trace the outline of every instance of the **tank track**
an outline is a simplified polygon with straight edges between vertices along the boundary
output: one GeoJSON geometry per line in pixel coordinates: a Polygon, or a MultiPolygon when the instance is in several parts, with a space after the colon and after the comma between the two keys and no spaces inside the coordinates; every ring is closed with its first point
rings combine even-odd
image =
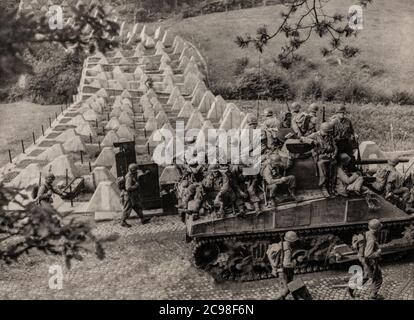
{"type": "MultiPolygon", "coordinates": [[[[203,259],[207,260],[215,257],[216,251],[223,247],[225,243],[233,242],[234,243],[244,243],[248,246],[255,242],[263,241],[272,243],[279,242],[284,234],[284,231],[269,233],[243,234],[235,235],[210,237],[193,239],[192,245],[193,259],[193,263],[199,268],[208,272],[217,282],[230,281],[253,281],[267,279],[276,277],[271,272],[270,266],[268,262],[267,272],[250,272],[247,274],[229,274],[224,267],[217,266],[217,264],[208,263],[204,263],[203,259]]],[[[353,234],[361,233],[366,231],[366,223],[337,227],[329,227],[294,230],[302,241],[310,240],[318,236],[353,234]]],[[[312,260],[299,265],[294,270],[295,274],[303,274],[324,271],[338,268],[341,264],[331,263],[325,260],[320,261],[312,260]]],[[[412,226],[412,221],[405,221],[401,222],[385,222],[382,230],[387,230],[398,229],[412,226]]],[[[351,244],[342,241],[342,244],[346,243],[350,246],[351,244]]]]}

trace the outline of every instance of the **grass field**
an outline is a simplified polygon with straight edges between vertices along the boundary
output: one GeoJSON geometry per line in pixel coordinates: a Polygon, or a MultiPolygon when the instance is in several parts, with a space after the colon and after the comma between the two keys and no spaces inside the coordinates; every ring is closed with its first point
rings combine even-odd
{"type": "Polygon", "coordinates": [[[26,147],[33,143],[32,136],[33,131],[38,138],[42,133],[41,128],[42,123],[46,130],[49,126],[49,116],[53,120],[55,116],[55,112],[60,113],[60,106],[47,106],[34,104],[24,101],[11,104],[0,104],[0,167],[9,161],[8,151],[10,148],[13,158],[22,152],[21,141],[22,139],[26,147]]]}
{"type": "MultiPolygon", "coordinates": [[[[414,62],[412,58],[414,49],[414,1],[410,0],[391,1],[387,0],[376,0],[364,10],[364,28],[357,37],[350,39],[361,51],[359,56],[347,62],[342,60],[342,66],[322,57],[319,50],[326,45],[328,40],[315,37],[298,52],[319,66],[308,78],[319,77],[325,77],[327,82],[334,81],[351,67],[356,70],[355,77],[381,91],[391,92],[398,89],[413,92],[412,84],[414,79],[414,62]]],[[[254,35],[258,27],[266,25],[271,33],[281,22],[280,12],[284,6],[276,5],[275,6],[254,8],[207,15],[176,21],[170,21],[166,22],[176,33],[181,35],[198,47],[208,62],[210,69],[210,78],[213,82],[222,81],[231,82],[234,78],[235,58],[249,57],[252,65],[257,64],[259,59],[259,53],[252,48],[241,50],[234,42],[237,35],[243,35],[247,33],[254,35]]],[[[356,2],[352,0],[331,0],[327,5],[326,13],[338,12],[346,15],[350,6],[356,2]]],[[[276,57],[285,37],[273,39],[269,44],[261,58],[262,63],[276,57]]]]}

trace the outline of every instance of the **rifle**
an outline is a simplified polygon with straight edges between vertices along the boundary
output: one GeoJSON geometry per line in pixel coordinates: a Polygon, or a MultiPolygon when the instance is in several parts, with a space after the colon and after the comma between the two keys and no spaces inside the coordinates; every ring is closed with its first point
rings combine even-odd
{"type": "Polygon", "coordinates": [[[291,113],[291,111],[289,105],[287,101],[285,101],[287,108],[288,112],[291,113]]]}

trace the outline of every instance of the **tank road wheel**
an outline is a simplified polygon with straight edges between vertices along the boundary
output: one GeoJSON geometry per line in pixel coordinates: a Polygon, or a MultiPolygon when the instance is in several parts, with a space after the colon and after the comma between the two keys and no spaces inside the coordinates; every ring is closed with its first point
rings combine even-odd
{"type": "Polygon", "coordinates": [[[205,268],[216,260],[218,256],[220,251],[218,246],[216,244],[212,243],[199,243],[194,250],[193,254],[194,258],[194,262],[197,267],[200,268],[204,269],[205,268]]]}

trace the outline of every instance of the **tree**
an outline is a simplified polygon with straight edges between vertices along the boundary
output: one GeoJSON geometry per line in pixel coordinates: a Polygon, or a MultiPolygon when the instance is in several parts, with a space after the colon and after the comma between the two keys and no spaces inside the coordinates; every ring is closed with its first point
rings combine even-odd
{"type": "Polygon", "coordinates": [[[0,10],[0,77],[17,79],[20,74],[31,72],[32,68],[26,61],[24,56],[27,51],[31,53],[35,50],[34,45],[41,43],[57,43],[61,45],[66,49],[76,52],[85,51],[92,54],[97,49],[102,52],[113,48],[119,44],[112,38],[118,34],[119,26],[117,23],[110,20],[101,6],[94,4],[90,6],[80,5],[73,9],[72,24],[65,24],[62,29],[51,30],[47,16],[39,18],[33,13],[19,13],[15,10],[8,11],[4,10],[0,10]]]}
{"type": "MultiPolygon", "coordinates": [[[[322,56],[329,55],[336,51],[341,52],[345,58],[353,57],[359,52],[359,48],[343,44],[343,38],[357,35],[358,29],[350,26],[350,21],[355,22],[358,17],[356,11],[350,13],[348,17],[337,13],[332,15],[325,13],[325,5],[330,0],[291,0],[283,3],[287,10],[281,13],[283,20],[274,33],[269,33],[266,26],[258,28],[255,36],[248,35],[242,36],[237,36],[236,43],[242,48],[247,48],[251,43],[261,53],[268,43],[279,36],[284,35],[287,41],[282,47],[277,59],[284,67],[289,67],[293,61],[297,58],[296,51],[309,40],[313,33],[320,37],[329,37],[329,46],[321,49],[322,56]]],[[[373,0],[359,0],[359,4],[364,7],[373,0]]]]}
{"type": "MultiPolygon", "coordinates": [[[[105,254],[102,243],[117,239],[112,236],[98,239],[93,233],[88,223],[75,220],[68,220],[52,208],[46,208],[32,203],[27,205],[21,203],[28,198],[21,194],[19,190],[7,188],[0,181],[0,260],[9,263],[16,261],[22,255],[36,249],[48,254],[63,256],[68,267],[73,259],[82,260],[82,253],[93,251],[99,259],[103,259],[105,254]],[[8,210],[10,204],[18,205],[22,210],[8,210]]],[[[15,10],[0,10],[0,79],[16,78],[21,74],[29,72],[33,69],[26,59],[26,52],[35,53],[41,43],[56,43],[73,52],[84,52],[93,53],[97,48],[101,53],[118,45],[113,39],[118,32],[119,25],[108,19],[103,8],[96,5],[87,6],[81,5],[73,9],[72,24],[67,24],[60,30],[51,30],[46,17],[38,18],[32,13],[19,13],[15,10]]]]}

